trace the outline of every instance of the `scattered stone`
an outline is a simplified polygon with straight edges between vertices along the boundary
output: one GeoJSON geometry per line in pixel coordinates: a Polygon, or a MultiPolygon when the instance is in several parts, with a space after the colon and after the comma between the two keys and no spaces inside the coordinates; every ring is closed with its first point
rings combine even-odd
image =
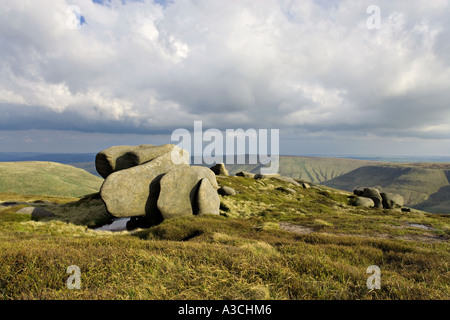
{"type": "MultiPolygon", "coordinates": [[[[160,185],[160,193],[157,202],[157,206],[161,213],[163,218],[166,219],[174,218],[187,215],[198,214],[199,206],[197,196],[198,190],[202,179],[207,178],[215,190],[215,194],[219,199],[217,192],[218,186],[215,175],[208,167],[194,166],[182,167],[171,170],[161,178],[160,185]]],[[[220,199],[216,206],[219,207],[220,199]]]]}
{"type": "Polygon", "coordinates": [[[384,208],[389,209],[400,208],[402,207],[404,203],[404,199],[401,195],[393,193],[381,193],[382,200],[382,204],[384,208]]]}
{"type": "Polygon", "coordinates": [[[296,192],[295,190],[287,187],[280,187],[276,188],[276,190],[289,194],[295,194],[296,192]]]}
{"type": "Polygon", "coordinates": [[[256,179],[260,179],[275,178],[279,178],[280,176],[280,174],[276,173],[274,174],[255,174],[254,178],[256,179]]]}
{"type": "MultiPolygon", "coordinates": [[[[172,169],[179,167],[187,168],[189,165],[189,158],[186,151],[177,146],[173,146],[170,151],[150,161],[140,165],[114,172],[106,178],[100,190],[100,194],[108,212],[115,217],[127,217],[148,215],[150,220],[155,215],[159,214],[156,203],[159,191],[159,178],[172,169]]],[[[208,168],[204,168],[212,173],[208,168]]]]}
{"type": "Polygon", "coordinates": [[[223,163],[219,163],[210,168],[213,172],[217,175],[229,176],[229,173],[226,168],[224,164],[223,163]]]}
{"type": "Polygon", "coordinates": [[[216,190],[212,185],[208,178],[203,178],[200,183],[197,196],[198,208],[198,215],[202,215],[209,214],[219,215],[220,199],[216,190]]]}
{"type": "Polygon", "coordinates": [[[237,194],[235,190],[233,188],[225,186],[218,188],[218,194],[222,195],[223,196],[235,195],[237,194]]]}
{"type": "Polygon", "coordinates": [[[374,201],[370,198],[360,196],[355,200],[354,205],[357,206],[368,208],[373,208],[375,205],[374,201]]]}
{"type": "Polygon", "coordinates": [[[26,207],[17,211],[17,213],[22,214],[31,214],[32,219],[33,218],[52,217],[54,216],[54,214],[42,208],[36,207],[26,207]]]}
{"type": "Polygon", "coordinates": [[[255,178],[255,174],[243,171],[236,173],[236,176],[238,176],[250,178],[255,178]]]}
{"type": "Polygon", "coordinates": [[[382,198],[380,193],[378,189],[374,188],[364,188],[363,194],[360,196],[372,199],[374,203],[374,207],[377,208],[382,208],[382,198]]]}
{"type": "Polygon", "coordinates": [[[5,201],[7,202],[2,202],[0,205],[6,207],[10,207],[19,205],[20,203],[12,201],[5,201]]]}
{"type": "Polygon", "coordinates": [[[353,192],[354,194],[354,195],[358,196],[362,196],[364,192],[364,189],[360,188],[356,188],[356,190],[355,188],[353,192]]]}
{"type": "Polygon", "coordinates": [[[301,186],[300,183],[299,183],[292,178],[291,177],[281,176],[275,176],[271,178],[275,179],[285,182],[290,183],[296,186],[301,186]]]}
{"type": "Polygon", "coordinates": [[[302,183],[302,187],[306,189],[307,189],[311,188],[309,184],[307,183],[302,183]]]}

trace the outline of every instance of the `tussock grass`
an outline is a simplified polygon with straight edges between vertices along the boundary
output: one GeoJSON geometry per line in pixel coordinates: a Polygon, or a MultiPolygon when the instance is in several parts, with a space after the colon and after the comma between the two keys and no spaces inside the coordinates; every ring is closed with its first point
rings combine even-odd
{"type": "Polygon", "coordinates": [[[222,197],[221,216],[194,216],[168,220],[152,228],[113,233],[93,231],[89,227],[93,220],[109,219],[95,195],[74,202],[42,204],[46,209],[53,206],[54,218],[40,221],[32,221],[30,215],[19,215],[11,208],[0,210],[0,299],[450,299],[450,278],[449,221],[447,216],[435,216],[420,212],[404,213],[386,210],[357,208],[348,205],[347,195],[332,189],[304,189],[275,179],[259,180],[229,177],[218,179],[220,185],[228,185],[240,192],[234,196],[222,197]],[[65,271],[70,264],[81,267],[81,290],[70,290],[65,286],[69,275],[65,271]],[[366,268],[371,265],[378,265],[381,269],[381,290],[368,290],[366,268]],[[314,232],[309,234],[297,234],[280,229],[280,221],[311,228],[314,232]],[[286,194],[275,189],[282,186],[296,190],[296,194],[286,194]],[[432,230],[410,227],[410,222],[431,226],[432,230]]]}

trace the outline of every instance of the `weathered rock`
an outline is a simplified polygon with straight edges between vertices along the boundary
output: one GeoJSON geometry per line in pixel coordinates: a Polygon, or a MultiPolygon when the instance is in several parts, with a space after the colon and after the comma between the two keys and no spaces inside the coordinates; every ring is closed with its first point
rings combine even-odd
{"type": "Polygon", "coordinates": [[[362,195],[360,196],[365,197],[372,199],[374,203],[374,207],[377,208],[382,208],[382,198],[380,193],[378,189],[374,188],[364,188],[364,191],[362,195]]]}
{"type": "Polygon", "coordinates": [[[223,163],[219,163],[210,168],[213,172],[217,175],[229,176],[229,173],[226,168],[224,164],[223,163]]]}
{"type": "Polygon", "coordinates": [[[280,174],[276,173],[274,174],[255,174],[254,178],[257,179],[276,178],[279,178],[280,176],[280,174]]]}
{"type": "Polygon", "coordinates": [[[382,200],[382,204],[384,208],[389,209],[400,208],[402,207],[404,203],[404,199],[401,195],[393,193],[381,193],[382,200]]]}
{"type": "Polygon", "coordinates": [[[159,146],[150,145],[128,146],[114,146],[99,152],[96,156],[96,168],[99,174],[104,178],[110,175],[111,173],[126,169],[145,163],[162,155],[171,152],[176,145],[170,144],[166,144],[159,146]]]}
{"type": "Polygon", "coordinates": [[[236,173],[236,176],[238,176],[250,178],[255,178],[255,174],[243,171],[236,173]]]}
{"type": "Polygon", "coordinates": [[[236,195],[236,191],[232,188],[231,187],[223,186],[218,189],[218,194],[225,196],[232,195],[236,195]]]}
{"type": "Polygon", "coordinates": [[[290,183],[296,186],[301,186],[300,183],[299,183],[292,178],[291,177],[281,176],[274,176],[273,179],[275,179],[285,182],[290,183]]]}
{"type": "Polygon", "coordinates": [[[353,193],[358,196],[362,196],[364,192],[364,189],[362,188],[358,188],[354,189],[353,193]]]}
{"type": "Polygon", "coordinates": [[[157,206],[161,213],[164,219],[168,219],[186,215],[198,214],[199,209],[197,195],[201,180],[205,178],[208,179],[214,189],[217,190],[218,186],[215,175],[209,168],[197,166],[192,166],[188,167],[182,167],[173,169],[161,178],[160,185],[160,194],[157,202],[157,206]]]}
{"type": "Polygon", "coordinates": [[[42,208],[36,207],[26,207],[17,211],[17,213],[24,214],[31,214],[32,219],[33,218],[52,217],[54,216],[54,214],[42,208]]]}
{"type": "Polygon", "coordinates": [[[157,217],[159,213],[156,202],[159,194],[159,179],[166,173],[172,169],[180,167],[184,168],[189,166],[189,156],[186,150],[181,149],[177,146],[173,146],[166,154],[161,155],[150,161],[140,165],[114,172],[106,178],[100,190],[100,194],[108,212],[115,217],[129,217],[146,215],[150,219],[161,220],[157,217]]]}
{"type": "Polygon", "coordinates": [[[374,201],[370,198],[359,196],[358,196],[354,203],[355,206],[358,206],[367,208],[371,208],[375,206],[375,205],[374,201]]]}
{"type": "Polygon", "coordinates": [[[210,214],[219,215],[220,199],[216,190],[212,185],[208,178],[203,178],[200,183],[198,190],[197,197],[198,211],[198,215],[210,214]]]}
{"type": "Polygon", "coordinates": [[[296,192],[295,190],[287,187],[280,187],[276,188],[276,190],[289,194],[295,194],[296,192]]]}
{"type": "Polygon", "coordinates": [[[311,186],[307,183],[302,183],[302,187],[306,189],[309,189],[310,187],[311,186]]]}

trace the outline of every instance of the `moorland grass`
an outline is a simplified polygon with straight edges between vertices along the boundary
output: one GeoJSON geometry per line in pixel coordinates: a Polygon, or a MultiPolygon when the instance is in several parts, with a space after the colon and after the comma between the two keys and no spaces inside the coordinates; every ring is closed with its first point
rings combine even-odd
{"type": "Polygon", "coordinates": [[[352,299],[450,299],[449,244],[450,229],[447,216],[433,215],[417,211],[404,213],[388,210],[358,208],[349,205],[348,194],[328,188],[306,189],[273,179],[256,180],[247,178],[218,177],[219,184],[235,188],[239,192],[236,196],[221,197],[222,207],[220,216],[190,216],[165,221],[159,225],[130,232],[99,232],[89,228],[88,214],[102,216],[101,208],[95,196],[67,203],[40,204],[45,208],[52,207],[58,214],[50,221],[33,221],[30,216],[17,214],[14,208],[0,209],[0,299],[352,299]],[[365,284],[369,275],[365,272],[369,265],[378,265],[381,269],[381,290],[369,290],[365,284]],[[80,290],[71,290],[65,285],[69,275],[65,272],[70,265],[80,266],[82,286],[80,290]],[[314,232],[307,234],[298,234],[284,230],[279,226],[281,221],[310,228],[314,232]],[[283,193],[275,188],[283,186],[295,189],[295,194],[283,193]],[[429,226],[430,230],[412,227],[411,223],[429,226]]]}

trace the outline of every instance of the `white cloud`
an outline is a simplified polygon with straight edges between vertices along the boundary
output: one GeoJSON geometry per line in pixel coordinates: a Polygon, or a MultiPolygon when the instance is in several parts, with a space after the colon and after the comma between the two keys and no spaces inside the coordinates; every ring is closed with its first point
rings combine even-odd
{"type": "Polygon", "coordinates": [[[191,127],[194,120],[203,120],[205,126],[221,128],[254,127],[297,128],[311,132],[338,132],[343,131],[381,136],[423,136],[445,138],[450,117],[448,105],[450,98],[450,57],[443,42],[450,41],[449,24],[450,18],[449,1],[379,1],[381,12],[381,30],[368,30],[366,25],[368,1],[347,0],[338,2],[269,0],[261,1],[175,1],[164,8],[152,1],[130,2],[113,1],[108,5],[102,5],[86,0],[68,2],[63,0],[23,1],[6,0],[0,8],[0,110],[11,115],[0,120],[0,129],[10,129],[28,117],[27,125],[39,129],[59,129],[63,120],[67,129],[107,132],[137,132],[170,131],[179,126],[191,127]],[[87,23],[78,30],[67,29],[67,6],[76,4],[87,23]],[[55,121],[39,118],[38,114],[55,115],[55,121]]]}

